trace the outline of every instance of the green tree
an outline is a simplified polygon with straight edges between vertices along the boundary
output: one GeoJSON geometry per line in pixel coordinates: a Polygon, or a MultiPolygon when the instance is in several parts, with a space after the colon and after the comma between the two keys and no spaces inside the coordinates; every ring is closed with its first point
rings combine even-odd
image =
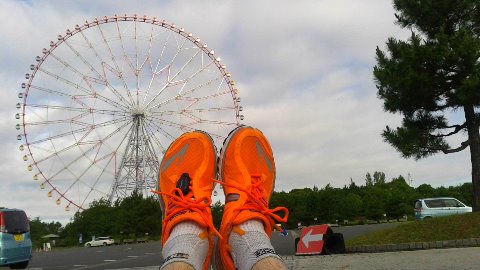
{"type": "Polygon", "coordinates": [[[385,184],[386,182],[386,180],[385,173],[381,172],[375,171],[373,175],[373,183],[376,184],[385,184]]]}
{"type": "Polygon", "coordinates": [[[346,196],[340,200],[338,201],[339,209],[340,213],[339,211],[340,220],[352,220],[360,215],[363,206],[363,202],[360,196],[356,194],[349,192],[345,192],[346,196]]]}
{"type": "Polygon", "coordinates": [[[386,202],[388,202],[390,198],[390,193],[386,190],[378,186],[366,186],[363,200],[364,206],[364,213],[367,218],[378,221],[381,219],[386,212],[386,202]]]}
{"type": "Polygon", "coordinates": [[[370,173],[367,173],[365,179],[366,186],[370,186],[373,185],[373,181],[372,177],[370,173]]]}
{"type": "Polygon", "coordinates": [[[473,192],[473,211],[480,211],[480,137],[479,133],[480,115],[478,111],[480,104],[480,2],[473,0],[393,0],[398,25],[411,30],[411,38],[406,41],[389,38],[387,42],[387,53],[376,47],[377,65],[373,68],[379,98],[383,99],[386,112],[403,114],[403,124],[395,129],[386,128],[383,132],[384,139],[402,153],[404,157],[423,158],[441,152],[447,154],[461,151],[469,147],[471,156],[473,192]],[[454,141],[463,140],[457,145],[451,146],[447,141],[448,137],[457,137],[454,141]],[[447,117],[452,113],[463,113],[465,119],[460,121],[459,117],[447,117]]]}
{"type": "Polygon", "coordinates": [[[432,197],[436,196],[436,191],[431,185],[427,184],[422,184],[416,188],[416,190],[421,196],[421,197],[425,198],[432,197]]]}
{"type": "Polygon", "coordinates": [[[33,244],[34,248],[37,248],[42,247],[42,243],[48,240],[46,239],[45,239],[40,238],[48,234],[55,234],[60,235],[63,229],[61,224],[59,222],[55,222],[53,221],[49,223],[45,222],[42,222],[39,217],[34,218],[34,219],[29,221],[30,227],[31,237],[33,244]]]}
{"type": "Polygon", "coordinates": [[[148,232],[148,236],[155,238],[159,237],[161,232],[162,216],[159,202],[152,196],[144,198],[140,192],[133,192],[130,196],[117,201],[113,205],[108,200],[102,199],[91,203],[89,208],[75,214],[72,221],[66,225],[62,232],[62,236],[68,244],[73,245],[78,243],[78,235],[82,234],[84,241],[89,241],[93,235],[97,236],[111,236],[117,239],[122,238],[127,238],[144,237],[148,232]]]}
{"type": "Polygon", "coordinates": [[[415,190],[407,184],[403,176],[399,176],[398,178],[393,178],[387,185],[392,195],[386,205],[386,213],[389,217],[398,219],[403,217],[403,215],[412,213],[412,209],[414,204],[415,190]]]}

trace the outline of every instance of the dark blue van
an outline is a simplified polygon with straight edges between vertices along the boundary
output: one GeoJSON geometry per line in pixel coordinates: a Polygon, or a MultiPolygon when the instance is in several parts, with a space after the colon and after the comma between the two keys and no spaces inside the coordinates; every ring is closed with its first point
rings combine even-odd
{"type": "Polygon", "coordinates": [[[29,261],[32,257],[32,243],[30,233],[29,222],[27,216],[23,210],[16,209],[0,208],[0,266],[8,266],[12,269],[23,269],[27,268],[29,261]]]}

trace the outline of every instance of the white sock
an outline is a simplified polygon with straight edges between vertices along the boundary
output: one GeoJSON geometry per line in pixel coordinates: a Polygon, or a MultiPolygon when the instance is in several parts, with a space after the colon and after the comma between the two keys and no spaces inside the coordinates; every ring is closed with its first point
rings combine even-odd
{"type": "Polygon", "coordinates": [[[239,225],[240,229],[246,232],[242,235],[241,235],[234,231],[231,232],[229,238],[229,243],[232,248],[232,256],[237,269],[242,270],[249,270],[260,260],[269,257],[275,257],[280,258],[275,252],[269,238],[265,232],[262,221],[257,220],[249,220],[239,225]]]}
{"type": "Polygon", "coordinates": [[[205,228],[200,227],[196,222],[187,221],[178,224],[173,228],[168,239],[163,247],[162,252],[164,259],[164,263],[160,269],[163,269],[167,265],[174,262],[183,262],[189,264],[196,270],[202,269],[209,247],[209,243],[208,238],[201,239],[198,235],[204,232],[205,228]]]}

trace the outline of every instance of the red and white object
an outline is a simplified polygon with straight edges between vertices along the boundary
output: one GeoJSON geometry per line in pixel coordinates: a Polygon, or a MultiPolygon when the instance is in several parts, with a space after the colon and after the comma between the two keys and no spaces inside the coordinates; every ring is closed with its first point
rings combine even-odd
{"type": "Polygon", "coordinates": [[[312,226],[303,228],[300,235],[300,239],[297,245],[297,250],[296,255],[308,255],[321,254],[323,250],[324,246],[324,236],[329,228],[329,226],[325,224],[320,225],[312,226]]]}

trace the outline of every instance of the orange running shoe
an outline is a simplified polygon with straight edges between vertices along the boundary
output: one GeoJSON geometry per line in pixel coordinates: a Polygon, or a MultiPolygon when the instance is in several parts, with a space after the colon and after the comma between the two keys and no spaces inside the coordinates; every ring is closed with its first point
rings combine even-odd
{"type": "Polygon", "coordinates": [[[165,154],[160,165],[160,172],[158,186],[159,191],[153,191],[159,195],[163,218],[162,229],[162,247],[169,237],[173,227],[181,222],[188,221],[194,221],[200,226],[205,228],[205,232],[199,235],[200,238],[208,237],[209,241],[209,249],[207,257],[204,262],[203,269],[208,269],[213,248],[213,234],[219,235],[213,224],[210,206],[211,202],[211,196],[214,185],[213,179],[216,175],[216,149],[211,138],[207,133],[199,131],[184,134],[177,139],[170,145],[165,154]]]}
{"type": "Polygon", "coordinates": [[[230,253],[231,248],[228,243],[229,235],[233,231],[243,236],[242,231],[238,225],[248,220],[257,219],[263,222],[266,234],[270,236],[273,228],[277,222],[286,222],[288,217],[288,210],[284,207],[278,207],[274,209],[268,209],[268,202],[274,189],[275,177],[275,165],[272,150],[265,136],[257,129],[246,126],[240,126],[231,132],[225,142],[220,154],[219,167],[219,175],[226,198],[224,212],[220,232],[222,237],[218,242],[215,253],[214,264],[217,269],[235,269],[234,263],[230,253]],[[284,217],[279,216],[276,212],[284,212],[284,217]]]}

